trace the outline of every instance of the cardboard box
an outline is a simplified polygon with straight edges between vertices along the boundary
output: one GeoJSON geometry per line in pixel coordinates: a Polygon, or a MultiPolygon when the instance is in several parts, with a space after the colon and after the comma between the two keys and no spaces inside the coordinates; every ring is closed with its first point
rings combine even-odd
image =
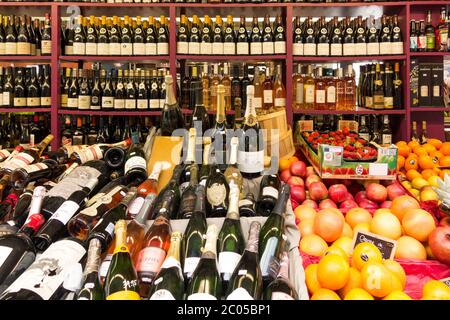
{"type": "Polygon", "coordinates": [[[424,107],[431,106],[431,66],[428,64],[422,64],[422,62],[419,66],[419,105],[420,107],[424,107]]]}
{"type": "Polygon", "coordinates": [[[443,64],[441,63],[436,63],[438,64],[433,64],[431,67],[431,105],[435,107],[440,107],[444,106],[443,101],[443,86],[444,82],[443,81],[443,64]]]}

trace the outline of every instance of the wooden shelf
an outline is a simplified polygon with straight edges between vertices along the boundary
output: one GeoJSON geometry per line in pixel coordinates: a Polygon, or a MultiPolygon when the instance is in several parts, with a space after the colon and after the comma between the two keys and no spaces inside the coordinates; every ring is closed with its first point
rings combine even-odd
{"type": "Polygon", "coordinates": [[[408,1],[407,3],[412,6],[417,5],[450,5],[450,1],[446,0],[433,0],[429,1],[408,1]]]}
{"type": "Polygon", "coordinates": [[[23,56],[7,55],[3,55],[1,56],[0,57],[0,62],[5,61],[20,61],[39,62],[50,62],[51,60],[51,56],[23,56]]]}
{"type": "Polygon", "coordinates": [[[393,110],[375,110],[362,108],[358,108],[355,110],[293,110],[294,114],[304,114],[308,115],[309,114],[313,115],[328,114],[332,115],[341,114],[378,114],[399,115],[403,115],[407,114],[405,109],[393,110]]]}
{"type": "MultiPolygon", "coordinates": [[[[0,2],[0,7],[3,6],[20,6],[39,7],[51,7],[52,5],[56,5],[57,2],[30,2],[26,1],[28,2],[0,2]]],[[[72,5],[74,5],[73,2],[72,5]]]]}
{"type": "Polygon", "coordinates": [[[410,108],[411,112],[439,112],[450,111],[450,108],[442,107],[412,107],[410,108]]]}
{"type": "Polygon", "coordinates": [[[450,56],[450,52],[410,52],[410,56],[413,57],[437,57],[450,56]]]}
{"type": "Polygon", "coordinates": [[[397,60],[399,61],[406,60],[406,55],[385,55],[387,56],[380,55],[375,56],[294,56],[293,59],[295,61],[307,61],[328,62],[351,61],[361,61],[382,60],[397,60]]]}
{"type": "Polygon", "coordinates": [[[156,116],[161,115],[161,111],[157,110],[153,111],[113,111],[91,110],[75,110],[61,109],[57,111],[59,114],[76,115],[84,115],[107,116],[156,116]]]}
{"type": "Polygon", "coordinates": [[[69,61],[94,61],[98,60],[103,61],[154,61],[169,60],[169,56],[165,55],[158,55],[154,56],[60,56],[59,58],[60,60],[69,61]]]}
{"type": "Polygon", "coordinates": [[[49,108],[0,108],[0,113],[10,113],[29,112],[33,112],[40,113],[49,112],[52,110],[49,108]]]}
{"type": "Polygon", "coordinates": [[[230,60],[244,60],[248,61],[255,60],[285,60],[287,55],[176,55],[177,60],[184,60],[207,61],[230,60]]]}

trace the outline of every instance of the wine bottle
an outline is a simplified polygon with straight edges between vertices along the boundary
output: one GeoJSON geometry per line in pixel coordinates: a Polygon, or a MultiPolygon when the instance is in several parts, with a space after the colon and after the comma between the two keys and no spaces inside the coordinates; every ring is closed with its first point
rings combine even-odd
{"type": "Polygon", "coordinates": [[[152,284],[150,289],[149,296],[150,296],[149,300],[182,300],[184,293],[184,280],[180,260],[180,247],[182,238],[182,234],[179,232],[173,232],[170,241],[170,247],[166,258],[163,263],[159,272],[152,284]]]}
{"type": "Polygon", "coordinates": [[[184,120],[182,114],[175,96],[173,85],[173,79],[171,75],[165,75],[166,94],[166,98],[161,118],[161,125],[160,125],[162,132],[160,133],[164,136],[171,136],[174,130],[178,128],[184,128],[184,120]]]}
{"type": "Polygon", "coordinates": [[[238,161],[238,166],[241,173],[244,178],[251,179],[260,176],[264,168],[264,139],[263,134],[257,119],[255,107],[253,102],[254,96],[254,86],[250,84],[247,88],[247,106],[245,116],[244,124],[239,142],[238,161]]]}
{"type": "Polygon", "coordinates": [[[114,252],[105,282],[105,295],[107,300],[140,300],[138,278],[130,256],[128,248],[126,244],[127,228],[126,220],[118,220],[114,228],[116,239],[116,244],[114,252]]]}
{"type": "Polygon", "coordinates": [[[240,193],[243,187],[243,178],[238,168],[237,160],[238,154],[238,147],[239,141],[238,137],[232,137],[230,143],[230,155],[229,164],[227,168],[224,173],[224,175],[230,187],[234,183],[238,188],[240,193]]]}
{"type": "Polygon", "coordinates": [[[185,189],[187,188],[190,183],[190,172],[192,166],[196,166],[195,156],[196,138],[196,128],[190,128],[188,132],[187,138],[184,139],[184,143],[185,145],[187,140],[187,147],[184,148],[183,151],[185,157],[184,162],[184,166],[183,171],[180,178],[180,193],[183,194],[185,189]],[[184,150],[188,150],[185,153],[184,150]]]}
{"type": "Polygon", "coordinates": [[[206,196],[207,200],[206,207],[206,212],[208,217],[224,217],[226,214],[228,206],[228,199],[230,188],[225,177],[216,165],[213,165],[211,169],[210,175],[206,183],[206,196]]]}
{"type": "Polygon", "coordinates": [[[258,258],[258,240],[261,227],[259,222],[253,221],[250,226],[248,242],[246,247],[235,269],[231,276],[227,292],[226,293],[227,300],[259,300],[262,293],[262,276],[258,258]]]}
{"type": "Polygon", "coordinates": [[[237,185],[230,185],[229,203],[228,212],[218,236],[218,265],[220,274],[223,282],[224,290],[228,287],[228,283],[234,270],[240,259],[244,249],[245,243],[240,222],[238,202],[239,202],[239,190],[237,185]]]}
{"type": "Polygon", "coordinates": [[[180,196],[180,190],[179,186],[180,176],[183,171],[183,165],[177,165],[174,169],[171,180],[169,182],[159,193],[157,197],[151,210],[153,214],[152,215],[152,219],[155,219],[161,209],[168,210],[168,214],[171,219],[175,219],[178,213],[179,208],[180,196]]]}
{"type": "Polygon", "coordinates": [[[210,123],[208,114],[205,107],[204,102],[203,87],[201,82],[197,82],[193,88],[193,92],[195,97],[195,105],[192,117],[192,122],[191,127],[195,127],[196,122],[201,122],[201,127],[202,133],[204,134],[206,130],[210,129],[210,123]]]}
{"type": "Polygon", "coordinates": [[[257,206],[258,206],[257,212],[263,216],[268,216],[272,211],[277,201],[280,187],[280,181],[277,174],[272,174],[270,175],[264,175],[261,181],[260,188],[260,192],[257,206]]]}
{"type": "Polygon", "coordinates": [[[185,279],[190,279],[200,259],[204,242],[204,238],[206,234],[207,228],[205,205],[205,189],[203,185],[197,185],[196,190],[196,196],[195,209],[191,217],[185,230],[185,234],[182,241],[183,272],[185,279]]]}
{"type": "Polygon", "coordinates": [[[36,181],[42,179],[51,179],[56,177],[62,174],[66,170],[68,166],[65,164],[59,164],[54,160],[47,159],[41,162],[29,165],[24,167],[18,168],[13,171],[11,175],[11,182],[15,189],[21,189],[26,186],[29,182],[36,181]]]}
{"type": "Polygon", "coordinates": [[[182,194],[181,196],[181,200],[178,215],[178,219],[189,219],[194,211],[195,207],[195,190],[198,183],[198,169],[197,164],[194,163],[189,166],[190,180],[189,184],[182,194]]]}
{"type": "Polygon", "coordinates": [[[49,245],[51,246],[38,257],[30,267],[7,288],[0,297],[0,300],[57,300],[61,298],[66,291],[62,286],[68,271],[75,264],[80,262],[86,256],[86,249],[84,245],[80,240],[73,238],[66,238],[49,245]]]}
{"type": "Polygon", "coordinates": [[[282,254],[279,271],[276,279],[271,282],[266,289],[264,295],[264,300],[298,300],[298,294],[296,290],[292,284],[289,279],[289,259],[288,254],[285,250],[282,254]]]}
{"type": "Polygon", "coordinates": [[[216,252],[218,227],[214,224],[208,226],[206,234],[206,240],[205,247],[197,266],[189,282],[188,287],[186,292],[187,300],[220,300],[222,293],[222,282],[217,267],[216,252]]]}
{"type": "Polygon", "coordinates": [[[214,152],[215,163],[216,163],[221,171],[225,170],[227,166],[227,155],[226,151],[227,147],[227,136],[228,124],[226,120],[225,111],[225,90],[223,85],[218,85],[217,92],[217,113],[214,126],[213,131],[211,136],[213,141],[212,144],[214,152]]]}
{"type": "Polygon", "coordinates": [[[206,186],[206,183],[209,176],[211,172],[210,156],[211,148],[211,137],[204,137],[203,140],[203,160],[199,175],[199,183],[204,186],[206,186]]]}
{"type": "Polygon", "coordinates": [[[264,283],[268,284],[271,280],[270,268],[273,260],[279,259],[277,255],[279,251],[281,243],[281,239],[284,231],[284,216],[286,209],[286,205],[289,198],[290,188],[288,184],[284,184],[281,189],[279,195],[278,200],[274,208],[264,224],[259,235],[259,250],[260,264],[264,283]]]}
{"type": "Polygon", "coordinates": [[[124,167],[124,174],[127,178],[127,184],[138,185],[147,179],[147,162],[144,153],[140,144],[138,135],[134,134],[132,138],[133,143],[128,151],[124,167]]]}
{"type": "Polygon", "coordinates": [[[81,290],[77,294],[76,300],[104,300],[104,294],[103,289],[100,284],[98,276],[98,272],[100,263],[101,253],[101,242],[97,239],[92,239],[89,244],[88,254],[87,259],[86,266],[84,272],[84,278],[81,290]]]}
{"type": "Polygon", "coordinates": [[[143,297],[148,298],[149,294],[150,286],[157,275],[166,256],[170,245],[170,241],[171,229],[168,216],[163,212],[161,212],[156,218],[154,222],[145,235],[143,242],[143,248],[139,253],[136,262],[136,268],[139,280],[140,294],[143,297]]]}
{"type": "Polygon", "coordinates": [[[252,193],[250,192],[248,193],[247,193],[245,197],[239,201],[239,215],[243,217],[252,217],[257,215],[256,210],[256,202],[252,193]]]}

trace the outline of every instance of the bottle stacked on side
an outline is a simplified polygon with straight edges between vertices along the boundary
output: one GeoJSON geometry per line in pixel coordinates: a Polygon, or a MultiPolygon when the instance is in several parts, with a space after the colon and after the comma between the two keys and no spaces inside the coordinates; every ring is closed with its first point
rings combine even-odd
{"type": "Polygon", "coordinates": [[[181,15],[177,33],[177,54],[202,55],[261,55],[286,54],[286,38],[284,25],[280,14],[272,21],[268,14],[263,18],[263,22],[260,24],[260,18],[254,16],[251,23],[247,23],[245,16],[241,16],[238,24],[230,14],[226,18],[226,22],[223,21],[221,16],[216,16],[214,20],[206,14],[202,21],[195,14],[190,21],[187,16],[181,15]]]}
{"type": "Polygon", "coordinates": [[[14,15],[8,16],[2,16],[0,13],[0,55],[31,55],[35,56],[46,55],[50,55],[52,50],[51,43],[51,31],[50,18],[49,14],[45,14],[44,18],[35,17],[33,21],[31,16],[24,15],[19,17],[14,15]]]}
{"type": "Polygon", "coordinates": [[[450,51],[450,39],[449,35],[450,31],[450,11],[446,12],[446,8],[442,6],[439,21],[434,27],[432,19],[432,11],[428,9],[427,13],[426,20],[411,20],[410,25],[410,51],[413,52],[434,52],[432,51],[446,52],[450,51]]]}
{"type": "Polygon", "coordinates": [[[51,92],[50,65],[46,64],[29,67],[0,67],[0,107],[29,108],[51,108],[51,92]]]}
{"type": "Polygon", "coordinates": [[[217,108],[217,89],[219,84],[224,86],[225,91],[225,108],[227,112],[231,110],[235,111],[236,116],[240,118],[247,105],[247,86],[251,84],[255,86],[254,102],[257,113],[265,112],[286,107],[286,94],[284,85],[281,65],[269,64],[271,63],[253,65],[245,64],[237,64],[223,63],[223,65],[217,64],[213,64],[210,68],[208,64],[194,64],[188,65],[188,70],[181,82],[181,93],[180,102],[183,109],[195,109],[196,99],[196,86],[202,85],[203,91],[203,103],[207,111],[216,112],[217,108]]]}
{"type": "Polygon", "coordinates": [[[112,18],[90,16],[89,18],[78,15],[77,23],[73,25],[65,20],[62,25],[63,30],[62,49],[65,55],[116,55],[120,56],[143,55],[149,56],[154,55],[169,55],[169,21],[163,14],[158,20],[151,16],[145,20],[140,16],[133,18],[124,15],[124,19],[114,15],[112,18]]]}
{"type": "Polygon", "coordinates": [[[42,114],[32,116],[24,115],[18,115],[10,113],[11,114],[0,115],[0,143],[1,149],[10,149],[20,145],[26,147],[30,145],[32,146],[43,139],[50,133],[50,116],[42,114]]]}
{"type": "Polygon", "coordinates": [[[336,16],[332,18],[320,17],[315,20],[311,17],[304,18],[296,17],[294,21],[293,46],[293,54],[297,56],[351,56],[368,55],[372,56],[377,55],[396,55],[404,53],[402,33],[398,21],[398,15],[388,16],[383,15],[378,22],[373,16],[365,19],[361,16],[353,19],[349,17],[341,18],[341,20],[336,16]]]}
{"type": "Polygon", "coordinates": [[[167,73],[167,69],[163,68],[158,69],[154,68],[139,68],[131,67],[128,69],[102,69],[100,66],[93,69],[86,69],[66,68],[63,75],[61,93],[61,108],[85,110],[101,110],[105,111],[112,110],[118,111],[122,110],[126,111],[139,110],[159,110],[163,109],[166,96],[166,86],[164,78],[167,73]]]}

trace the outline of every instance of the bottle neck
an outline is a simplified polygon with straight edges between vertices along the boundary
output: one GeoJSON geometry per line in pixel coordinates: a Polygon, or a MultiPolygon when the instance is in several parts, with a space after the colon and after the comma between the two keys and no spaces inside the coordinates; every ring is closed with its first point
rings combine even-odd
{"type": "Polygon", "coordinates": [[[181,233],[177,232],[173,232],[171,238],[170,247],[167,255],[178,261],[180,261],[180,256],[181,238],[181,233]]]}
{"type": "Polygon", "coordinates": [[[209,163],[209,159],[211,144],[210,140],[209,142],[204,144],[203,159],[203,165],[208,165],[209,163]]]}
{"type": "Polygon", "coordinates": [[[195,144],[196,132],[194,128],[191,128],[189,131],[189,136],[187,149],[187,153],[185,161],[185,163],[190,163],[195,162],[195,144]]]}
{"type": "Polygon", "coordinates": [[[216,122],[219,123],[224,123],[225,121],[225,96],[224,98],[225,91],[223,87],[217,89],[217,109],[216,122]]]}
{"type": "Polygon", "coordinates": [[[229,200],[229,204],[226,218],[229,219],[235,220],[239,220],[240,216],[239,215],[239,189],[237,185],[233,183],[230,184],[229,200]]]}
{"type": "Polygon", "coordinates": [[[279,272],[278,273],[278,277],[281,278],[285,279],[289,279],[289,258],[287,252],[283,252],[280,264],[279,272]]]}
{"type": "Polygon", "coordinates": [[[203,185],[197,185],[196,190],[196,200],[194,210],[194,212],[200,212],[204,214],[205,212],[205,189],[203,185]]]}
{"type": "Polygon", "coordinates": [[[166,96],[165,107],[174,106],[177,104],[176,98],[175,95],[173,88],[173,81],[171,76],[166,76],[165,82],[166,84],[166,96]]]}
{"type": "Polygon", "coordinates": [[[116,239],[115,248],[114,254],[120,252],[129,252],[126,241],[127,235],[127,228],[126,221],[124,220],[120,220],[116,223],[115,228],[115,235],[116,239]]]}
{"type": "Polygon", "coordinates": [[[101,263],[101,249],[102,251],[101,242],[97,239],[95,238],[90,241],[89,245],[88,254],[85,270],[84,275],[86,276],[91,273],[94,272],[98,272],[100,263],[101,263]]]}
{"type": "Polygon", "coordinates": [[[216,225],[212,224],[213,225],[209,225],[207,230],[206,237],[206,242],[204,248],[202,257],[212,258],[212,256],[216,257],[217,249],[217,245],[218,229],[216,225]]]}
{"type": "Polygon", "coordinates": [[[277,214],[283,216],[286,210],[286,205],[289,198],[290,190],[290,188],[288,184],[284,184],[282,187],[281,191],[280,191],[278,200],[273,210],[272,209],[272,214],[277,214]]]}
{"type": "Polygon", "coordinates": [[[238,145],[238,139],[237,137],[233,137],[231,140],[230,147],[230,155],[229,164],[232,165],[232,166],[237,164],[238,145]]]}
{"type": "Polygon", "coordinates": [[[246,248],[246,252],[247,251],[255,253],[258,253],[259,239],[259,235],[261,228],[261,223],[255,221],[251,223],[249,232],[249,236],[246,248]]]}
{"type": "Polygon", "coordinates": [[[148,180],[158,181],[159,179],[160,174],[162,170],[162,166],[161,162],[156,162],[154,166],[152,171],[148,178],[148,180]]]}
{"type": "Polygon", "coordinates": [[[149,215],[151,211],[150,209],[156,197],[156,195],[152,193],[149,193],[144,200],[144,202],[138,214],[135,218],[136,222],[142,225],[145,225],[149,215]]]}

